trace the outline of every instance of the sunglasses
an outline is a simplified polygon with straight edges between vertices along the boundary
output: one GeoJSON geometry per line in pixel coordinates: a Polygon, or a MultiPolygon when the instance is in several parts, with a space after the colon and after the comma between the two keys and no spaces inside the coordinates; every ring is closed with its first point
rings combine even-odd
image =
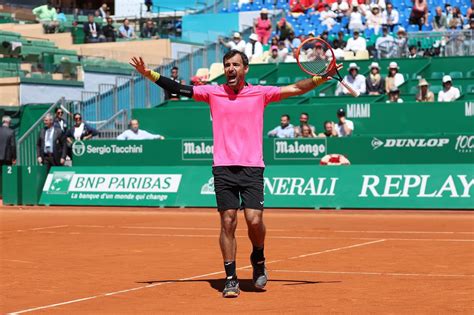
{"type": "Polygon", "coordinates": [[[74,117],[74,120],[81,120],[81,117],[74,117]]]}

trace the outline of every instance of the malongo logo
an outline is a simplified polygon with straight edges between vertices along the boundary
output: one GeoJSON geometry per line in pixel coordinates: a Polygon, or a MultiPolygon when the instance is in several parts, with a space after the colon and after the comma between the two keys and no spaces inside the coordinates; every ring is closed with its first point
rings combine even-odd
{"type": "Polygon", "coordinates": [[[274,139],[274,160],[320,160],[322,156],[326,155],[327,151],[327,142],[326,138],[320,139],[310,138],[312,139],[300,139],[296,140],[290,139],[274,139]]]}
{"type": "Polygon", "coordinates": [[[213,160],[213,141],[210,139],[199,140],[187,139],[182,139],[182,160],[213,160]]]}
{"type": "Polygon", "coordinates": [[[450,139],[448,138],[389,138],[382,140],[374,137],[371,142],[373,149],[375,150],[381,147],[386,148],[426,148],[443,147],[449,144],[450,139]]]}

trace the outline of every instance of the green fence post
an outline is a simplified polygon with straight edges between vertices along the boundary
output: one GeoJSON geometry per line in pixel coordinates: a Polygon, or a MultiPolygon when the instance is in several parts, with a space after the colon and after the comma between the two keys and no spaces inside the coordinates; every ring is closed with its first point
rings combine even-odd
{"type": "Polygon", "coordinates": [[[37,205],[41,196],[42,189],[47,176],[46,167],[44,166],[24,166],[21,170],[21,180],[22,204],[27,205],[37,205]]]}
{"type": "Polygon", "coordinates": [[[17,205],[21,204],[21,191],[20,187],[21,183],[21,177],[20,166],[10,166],[4,165],[2,168],[2,173],[3,195],[3,205],[17,205]]]}

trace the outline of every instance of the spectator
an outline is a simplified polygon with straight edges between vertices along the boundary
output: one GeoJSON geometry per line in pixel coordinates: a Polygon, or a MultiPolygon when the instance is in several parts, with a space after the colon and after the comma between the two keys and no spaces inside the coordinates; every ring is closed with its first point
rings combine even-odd
{"type": "Polygon", "coordinates": [[[329,30],[331,30],[333,26],[337,23],[335,19],[336,19],[337,16],[336,13],[331,10],[328,4],[325,4],[324,9],[325,10],[320,13],[320,17],[321,25],[325,25],[328,29],[329,30]]]}
{"type": "Polygon", "coordinates": [[[363,38],[359,36],[359,31],[354,29],[353,33],[353,37],[348,39],[347,44],[345,48],[345,51],[351,51],[355,53],[358,51],[363,51],[367,50],[366,40],[363,38]]]}
{"type": "Polygon", "coordinates": [[[271,21],[268,17],[268,10],[265,8],[263,8],[260,13],[260,17],[258,18],[254,24],[254,31],[258,36],[259,40],[263,45],[267,45],[271,35],[272,31],[272,25],[271,21]]]}
{"type": "Polygon", "coordinates": [[[136,36],[134,31],[132,27],[130,27],[130,23],[128,19],[126,18],[124,21],[122,26],[120,26],[119,31],[119,37],[125,39],[131,40],[132,39],[136,39],[136,36]]]}
{"type": "Polygon", "coordinates": [[[418,25],[420,30],[422,29],[422,25],[428,22],[428,6],[426,0],[414,0],[414,5],[411,12],[409,19],[409,23],[411,24],[418,25]]]}
{"type": "Polygon", "coordinates": [[[295,50],[300,46],[301,42],[301,40],[297,37],[296,37],[294,32],[292,30],[289,35],[289,37],[286,41],[288,50],[290,51],[295,50]]]}
{"type": "Polygon", "coordinates": [[[296,63],[297,61],[296,56],[297,58],[297,50],[295,49],[292,54],[288,54],[284,61],[286,63],[296,63]]]}
{"type": "Polygon", "coordinates": [[[52,5],[52,1],[48,0],[46,4],[33,9],[32,12],[36,17],[37,21],[42,24],[45,33],[56,33],[58,29],[59,25],[56,9],[52,5]]]}
{"type": "Polygon", "coordinates": [[[287,46],[286,48],[285,42],[281,41],[278,44],[278,54],[280,58],[280,59],[285,60],[289,52],[287,46]]]}
{"type": "Polygon", "coordinates": [[[237,50],[241,52],[244,52],[246,43],[245,42],[241,37],[240,33],[239,32],[235,32],[231,41],[228,41],[227,43],[221,38],[219,38],[219,42],[231,50],[237,50]]]}
{"type": "Polygon", "coordinates": [[[285,114],[281,116],[281,121],[280,126],[278,126],[272,130],[268,132],[267,136],[271,137],[284,138],[294,138],[294,128],[292,124],[290,122],[290,116],[286,114],[285,114]]]}
{"type": "Polygon", "coordinates": [[[398,52],[401,57],[406,56],[408,48],[407,49],[408,44],[408,41],[407,34],[404,28],[400,26],[397,32],[397,39],[395,40],[398,47],[398,52]]]}
{"type": "Polygon", "coordinates": [[[132,119],[129,124],[129,129],[125,131],[118,136],[117,135],[117,140],[149,140],[156,139],[163,140],[166,138],[162,136],[157,134],[152,134],[144,130],[140,129],[139,128],[139,123],[137,119],[132,119]]]}
{"type": "Polygon", "coordinates": [[[385,26],[389,28],[390,32],[393,32],[395,26],[399,24],[399,14],[397,10],[393,8],[393,7],[392,3],[387,3],[386,6],[386,10],[382,12],[382,22],[383,26],[385,26]]]}
{"type": "Polygon", "coordinates": [[[301,134],[298,136],[295,137],[308,138],[315,138],[316,136],[310,127],[306,124],[305,124],[301,126],[301,134]]]}
{"type": "Polygon", "coordinates": [[[95,22],[94,20],[94,16],[90,14],[89,16],[88,14],[88,22],[84,23],[83,30],[84,28],[85,39],[86,43],[94,43],[103,42],[106,40],[104,35],[102,34],[100,25],[95,22]]]}
{"type": "Polygon", "coordinates": [[[347,43],[344,39],[344,33],[345,32],[339,31],[337,35],[338,35],[337,39],[334,39],[333,42],[333,49],[335,45],[334,41],[335,42],[336,40],[338,44],[337,45],[340,49],[344,49],[345,48],[347,43]]]}
{"type": "Polygon", "coordinates": [[[73,114],[75,124],[66,132],[66,139],[68,144],[71,145],[76,140],[88,140],[95,136],[96,136],[100,133],[96,129],[87,124],[82,121],[82,116],[78,113],[73,114]]]}
{"type": "Polygon", "coordinates": [[[377,51],[377,55],[379,59],[387,57],[392,55],[394,49],[395,39],[388,33],[389,31],[388,27],[383,26],[382,31],[382,36],[378,37],[375,44],[375,47],[377,51]]]}
{"type": "Polygon", "coordinates": [[[392,88],[401,86],[405,81],[403,75],[398,72],[399,68],[397,63],[395,62],[390,62],[388,69],[388,74],[386,80],[385,88],[387,93],[389,93],[392,88]]]}
{"type": "Polygon", "coordinates": [[[153,1],[151,0],[145,0],[145,2],[144,3],[147,9],[146,13],[147,12],[151,12],[151,8],[153,4],[153,1]]]}
{"type": "Polygon", "coordinates": [[[105,3],[103,3],[99,9],[98,12],[99,10],[99,16],[105,21],[107,17],[107,11],[109,10],[107,4],[105,3]]]}
{"type": "Polygon", "coordinates": [[[455,28],[462,27],[464,23],[464,20],[459,8],[460,7],[454,7],[452,11],[452,16],[449,20],[448,25],[449,28],[455,28]]]}
{"type": "Polygon", "coordinates": [[[60,7],[56,7],[57,19],[60,25],[61,24],[66,23],[67,21],[67,19],[64,13],[63,13],[61,8],[60,7]]]}
{"type": "MultiPolygon", "coordinates": [[[[171,70],[171,74],[170,79],[178,83],[183,85],[187,83],[183,80],[183,79],[179,77],[179,68],[175,66],[171,70]]],[[[164,90],[165,94],[165,100],[180,100],[180,96],[177,94],[173,94],[166,90],[164,90]]]]}
{"type": "Polygon", "coordinates": [[[344,59],[344,51],[340,46],[339,41],[338,39],[334,39],[333,42],[333,51],[336,59],[339,60],[344,59]]]}
{"type": "Polygon", "coordinates": [[[116,32],[115,28],[113,24],[113,20],[111,17],[107,17],[106,19],[107,23],[106,25],[102,27],[102,32],[107,42],[115,42],[116,40],[116,32]]]}
{"type": "Polygon", "coordinates": [[[375,34],[378,35],[382,24],[382,16],[380,12],[380,9],[378,5],[374,3],[373,2],[370,6],[370,10],[366,14],[366,25],[368,29],[373,29],[375,34]]]}
{"type": "Polygon", "coordinates": [[[336,16],[335,19],[337,23],[340,23],[341,22],[343,17],[347,15],[348,15],[349,6],[347,3],[347,2],[339,0],[331,4],[331,11],[333,11],[334,12],[336,16]]]}
{"type": "Polygon", "coordinates": [[[334,122],[330,121],[325,121],[324,124],[324,132],[319,134],[318,133],[318,137],[337,137],[337,133],[334,122]]]}
{"type": "Polygon", "coordinates": [[[15,136],[14,131],[10,128],[11,118],[8,116],[2,116],[2,125],[0,128],[0,176],[2,173],[2,165],[12,165],[16,163],[16,149],[15,136]]]}
{"type": "Polygon", "coordinates": [[[286,59],[282,59],[279,54],[279,50],[277,46],[272,46],[271,49],[271,54],[269,58],[267,59],[267,63],[277,63],[277,64],[284,61],[286,59]]]}
{"type": "Polygon", "coordinates": [[[65,134],[67,130],[68,129],[66,120],[63,117],[64,112],[62,108],[61,107],[57,107],[55,111],[55,117],[53,123],[54,123],[54,127],[58,128],[65,134]]]}
{"type": "Polygon", "coordinates": [[[449,75],[445,75],[442,79],[443,86],[443,90],[438,93],[438,99],[437,97],[438,102],[452,102],[456,100],[460,97],[460,92],[458,88],[452,86],[452,79],[449,75]]]}
{"type": "Polygon", "coordinates": [[[262,44],[258,41],[258,35],[254,33],[252,33],[249,38],[249,42],[246,44],[245,49],[245,53],[250,61],[257,59],[263,55],[263,48],[262,44]]]}
{"type": "Polygon", "coordinates": [[[366,79],[366,84],[367,94],[370,95],[380,95],[385,93],[385,82],[384,78],[380,75],[380,68],[378,63],[376,62],[372,62],[370,66],[369,65],[370,72],[367,78],[366,79]]]}
{"type": "Polygon", "coordinates": [[[291,0],[290,3],[290,10],[291,14],[295,17],[297,17],[302,14],[306,14],[307,10],[314,5],[310,2],[314,2],[315,1],[301,0],[291,0]]]}
{"type": "Polygon", "coordinates": [[[416,101],[419,102],[434,102],[435,97],[433,92],[429,90],[429,86],[428,82],[424,79],[420,79],[418,86],[419,90],[419,91],[416,96],[416,101]]]}
{"type": "Polygon", "coordinates": [[[446,16],[443,13],[442,8],[438,6],[435,10],[436,12],[432,22],[432,26],[434,31],[441,31],[446,29],[448,25],[446,16]]]}
{"type": "Polygon", "coordinates": [[[351,31],[359,30],[363,30],[364,28],[363,22],[362,19],[362,15],[360,11],[359,10],[358,6],[354,5],[349,17],[349,22],[348,29],[351,31]]]}
{"type": "Polygon", "coordinates": [[[307,126],[310,130],[312,135],[312,137],[316,137],[315,131],[315,127],[314,126],[309,124],[309,114],[304,112],[300,114],[300,119],[299,117],[300,125],[295,127],[294,126],[295,137],[301,137],[303,133],[303,126],[307,126]]]}
{"type": "Polygon", "coordinates": [[[403,103],[403,99],[400,98],[400,91],[398,87],[394,86],[390,89],[390,90],[388,94],[389,98],[386,102],[387,103],[403,103]]]}
{"type": "Polygon", "coordinates": [[[159,39],[158,29],[154,26],[154,22],[150,19],[149,18],[146,22],[146,24],[142,31],[140,35],[141,38],[155,39],[159,39]]]}
{"type": "Polygon", "coordinates": [[[410,59],[417,58],[418,56],[418,51],[416,46],[413,45],[409,47],[409,53],[408,58],[410,59]]]}
{"type": "MultiPolygon", "coordinates": [[[[464,29],[474,31],[474,18],[472,18],[469,20],[469,24],[465,25],[464,29]]],[[[472,31],[471,34],[469,38],[469,40],[471,43],[473,39],[472,36],[472,31]]]]}
{"type": "Polygon", "coordinates": [[[346,114],[343,108],[339,108],[337,112],[338,123],[334,126],[338,137],[344,137],[351,136],[353,132],[354,128],[354,126],[353,122],[347,119],[346,118],[346,114]]]}
{"type": "MultiPolygon", "coordinates": [[[[349,74],[344,77],[345,82],[355,90],[362,94],[366,94],[366,79],[363,75],[359,74],[359,68],[356,63],[350,63],[348,70],[349,74]]],[[[334,94],[337,96],[342,95],[348,95],[351,93],[339,83],[334,94]]]]}
{"type": "Polygon", "coordinates": [[[41,131],[39,137],[37,141],[37,159],[39,164],[47,166],[47,172],[53,166],[62,166],[65,162],[67,149],[66,144],[63,133],[60,128],[54,127],[52,114],[47,113],[43,120],[45,127],[41,131]]]}
{"type": "Polygon", "coordinates": [[[293,28],[291,24],[287,22],[285,18],[281,18],[279,22],[277,24],[277,33],[279,36],[279,41],[284,41],[290,38],[290,33],[293,32],[293,28]]]}

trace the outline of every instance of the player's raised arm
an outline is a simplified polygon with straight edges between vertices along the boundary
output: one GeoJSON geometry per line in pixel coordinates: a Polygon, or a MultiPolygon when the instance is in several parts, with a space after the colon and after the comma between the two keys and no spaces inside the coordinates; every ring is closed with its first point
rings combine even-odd
{"type": "Polygon", "coordinates": [[[192,98],[193,94],[193,86],[185,85],[181,84],[159,74],[159,73],[152,70],[146,67],[144,60],[140,57],[132,57],[130,63],[136,70],[138,72],[148,79],[154,82],[162,88],[167,91],[173,94],[177,94],[185,97],[192,98]]]}

